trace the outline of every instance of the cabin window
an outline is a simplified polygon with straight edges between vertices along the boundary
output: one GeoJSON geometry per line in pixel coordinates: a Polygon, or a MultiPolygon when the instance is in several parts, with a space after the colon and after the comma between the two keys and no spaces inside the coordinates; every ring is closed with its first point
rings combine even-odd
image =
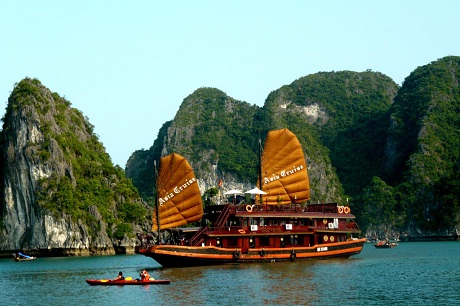
{"type": "Polygon", "coordinates": [[[298,245],[298,235],[291,235],[290,237],[290,241],[291,245],[298,245]]]}
{"type": "Polygon", "coordinates": [[[260,239],[260,245],[263,246],[269,246],[270,244],[270,240],[268,236],[261,236],[260,239]]]}
{"type": "Polygon", "coordinates": [[[241,220],[239,219],[235,219],[237,220],[233,220],[229,221],[229,225],[232,226],[239,226],[241,222],[241,220]]]}
{"type": "Polygon", "coordinates": [[[265,226],[265,223],[264,218],[260,218],[259,226],[260,225],[261,226],[265,226]]]}

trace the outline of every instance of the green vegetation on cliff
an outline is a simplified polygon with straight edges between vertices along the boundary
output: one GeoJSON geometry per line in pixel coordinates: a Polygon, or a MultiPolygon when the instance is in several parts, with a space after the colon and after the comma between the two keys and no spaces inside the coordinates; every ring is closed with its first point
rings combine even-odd
{"type": "Polygon", "coordinates": [[[392,121],[390,132],[390,142],[394,148],[395,155],[389,165],[388,182],[404,186],[409,184],[410,188],[404,188],[403,197],[411,199],[407,205],[411,211],[406,222],[419,224],[427,230],[451,229],[453,225],[459,223],[460,206],[458,202],[460,198],[459,181],[460,149],[460,57],[449,56],[416,69],[405,81],[395,100],[391,115],[392,121]]]}
{"type": "Polygon", "coordinates": [[[193,165],[197,175],[209,172],[212,165],[217,165],[221,171],[235,174],[238,178],[255,182],[258,174],[257,169],[258,157],[257,153],[258,135],[253,133],[253,125],[254,117],[259,108],[254,105],[232,99],[223,92],[214,88],[200,88],[186,98],[183,102],[171,126],[174,131],[169,140],[170,144],[167,148],[169,153],[177,152],[186,156],[193,165]]]}
{"type": "Polygon", "coordinates": [[[407,78],[399,91],[389,112],[388,130],[385,149],[385,160],[377,170],[381,173],[380,177],[375,177],[372,182],[357,199],[362,203],[358,215],[364,226],[374,228],[383,224],[388,228],[402,232],[422,231],[431,236],[446,236],[455,233],[455,228],[460,222],[460,186],[459,182],[460,150],[460,92],[459,88],[460,72],[460,57],[449,56],[416,69],[407,78]]]}
{"type": "Polygon", "coordinates": [[[41,84],[39,80],[26,78],[16,85],[10,97],[1,134],[3,151],[7,150],[6,138],[17,137],[19,121],[33,130],[38,129],[35,136],[31,136],[26,149],[26,158],[31,167],[37,169],[36,192],[31,197],[41,209],[57,217],[68,215],[75,221],[80,220],[92,231],[100,230],[100,221],[106,223],[109,236],[121,239],[125,234],[133,238],[133,225],[144,223],[149,214],[136,189],[119,166],[114,167],[108,154],[96,135],[93,131],[93,127],[80,111],[71,107],[71,103],[56,93],[52,93],[41,84]],[[99,221],[90,211],[90,206],[95,206],[103,219],[99,221]]]}
{"type": "Polygon", "coordinates": [[[152,147],[148,150],[138,150],[134,152],[127,162],[126,171],[127,176],[132,179],[133,185],[137,187],[141,196],[150,203],[153,203],[154,191],[154,162],[160,159],[163,146],[163,141],[167,134],[167,131],[171,124],[170,120],[161,127],[155,140],[152,147]]]}
{"type": "MultiPolygon", "coordinates": [[[[303,77],[273,92],[268,96],[265,107],[271,115],[273,124],[271,128],[288,127],[297,135],[303,144],[307,157],[320,164],[324,171],[319,174],[318,180],[324,176],[329,182],[327,188],[317,192],[325,194],[333,194],[337,190],[334,199],[336,201],[345,197],[342,185],[347,195],[356,198],[375,175],[380,175],[380,170],[384,154],[385,137],[388,126],[388,110],[399,87],[388,77],[380,73],[369,71],[361,72],[341,71],[339,72],[321,72],[303,77]],[[334,169],[327,170],[326,164],[332,164],[334,169]]],[[[314,192],[317,184],[311,185],[314,192]]],[[[318,184],[312,172],[314,182],[318,184]]]]}
{"type": "MultiPolygon", "coordinates": [[[[251,129],[254,116],[258,107],[235,101],[219,90],[208,88],[202,88],[187,98],[200,101],[200,112],[198,122],[194,127],[194,134],[192,140],[192,146],[201,150],[194,150],[190,160],[196,164],[201,158],[200,152],[206,151],[211,152],[210,159],[211,164],[219,164],[219,167],[224,171],[237,174],[242,178],[247,177],[254,181],[258,174],[257,165],[257,134],[255,138],[251,129]]],[[[211,169],[202,168],[203,172],[211,169]]]]}
{"type": "Polygon", "coordinates": [[[284,100],[293,102],[290,106],[310,108],[315,106],[326,115],[310,120],[322,143],[330,150],[330,158],[345,189],[348,194],[354,196],[360,193],[373,176],[381,174],[378,171],[383,159],[386,130],[388,126],[386,116],[398,88],[394,81],[381,73],[369,71],[363,72],[339,71],[341,72],[321,72],[298,79],[288,86],[289,90],[284,100]]]}

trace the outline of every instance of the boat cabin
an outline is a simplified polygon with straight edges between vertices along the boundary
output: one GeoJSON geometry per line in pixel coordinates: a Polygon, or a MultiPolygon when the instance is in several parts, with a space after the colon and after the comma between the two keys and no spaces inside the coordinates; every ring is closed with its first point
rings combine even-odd
{"type": "Polygon", "coordinates": [[[345,214],[343,206],[338,206],[337,203],[315,204],[303,205],[297,204],[278,206],[256,205],[235,205],[231,204],[207,206],[203,220],[208,225],[201,228],[181,228],[175,235],[175,244],[182,243],[182,245],[197,246],[213,246],[227,248],[240,248],[243,253],[249,249],[305,247],[321,244],[346,241],[352,238],[352,233],[360,233],[359,228],[353,220],[354,216],[349,213],[345,214]]]}

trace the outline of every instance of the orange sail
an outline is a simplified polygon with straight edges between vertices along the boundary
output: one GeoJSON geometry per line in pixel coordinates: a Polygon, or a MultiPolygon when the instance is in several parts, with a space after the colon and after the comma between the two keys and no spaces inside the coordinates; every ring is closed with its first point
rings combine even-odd
{"type": "Polygon", "coordinates": [[[287,129],[282,129],[269,132],[265,143],[261,161],[262,169],[262,184],[261,189],[268,194],[262,196],[264,204],[272,205],[296,203],[302,203],[310,200],[310,189],[306,163],[304,154],[300,143],[295,135],[287,129]]]}
{"type": "MultiPolygon", "coordinates": [[[[157,182],[157,187],[159,215],[160,225],[160,229],[166,229],[188,224],[188,223],[200,221],[203,215],[203,209],[201,197],[197,181],[194,174],[193,170],[188,162],[183,156],[174,153],[161,158],[157,182]]],[[[152,220],[153,222],[152,230],[157,232],[158,226],[155,209],[152,220]]]]}

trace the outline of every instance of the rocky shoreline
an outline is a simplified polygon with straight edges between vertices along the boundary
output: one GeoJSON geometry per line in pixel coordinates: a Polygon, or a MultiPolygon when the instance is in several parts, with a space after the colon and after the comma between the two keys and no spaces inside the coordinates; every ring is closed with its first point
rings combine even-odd
{"type": "Polygon", "coordinates": [[[460,235],[450,235],[448,236],[413,236],[415,237],[409,236],[405,237],[401,235],[400,240],[402,242],[422,242],[441,241],[460,241],[460,235]]]}
{"type": "Polygon", "coordinates": [[[130,246],[116,246],[118,247],[100,248],[86,248],[82,249],[76,248],[66,248],[44,249],[33,249],[15,250],[11,250],[7,251],[3,250],[0,251],[0,258],[11,258],[13,253],[21,252],[31,256],[40,257],[60,257],[83,256],[99,256],[110,255],[131,254],[135,254],[134,247],[130,246]]]}

